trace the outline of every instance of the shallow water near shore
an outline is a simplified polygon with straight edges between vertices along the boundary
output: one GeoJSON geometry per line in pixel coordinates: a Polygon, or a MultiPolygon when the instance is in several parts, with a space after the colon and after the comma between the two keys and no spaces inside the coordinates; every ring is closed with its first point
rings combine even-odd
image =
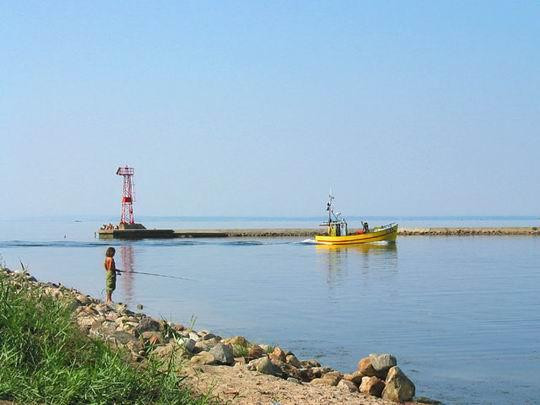
{"type": "MultiPolygon", "coordinates": [[[[191,280],[178,280],[126,273],[119,277],[114,299],[127,303],[134,309],[138,303],[145,305],[143,312],[187,324],[194,320],[196,329],[209,329],[221,335],[242,335],[253,341],[278,344],[303,358],[318,358],[323,364],[345,371],[353,371],[358,360],[371,352],[389,352],[396,355],[399,365],[417,386],[417,394],[456,404],[487,403],[535,403],[540,396],[540,386],[536,377],[540,371],[540,237],[400,237],[395,245],[367,245],[341,248],[319,247],[294,238],[248,240],[242,239],[154,240],[129,242],[96,240],[92,235],[101,222],[64,220],[0,221],[0,253],[9,268],[20,268],[20,259],[39,280],[59,282],[95,296],[103,296],[104,280],[102,265],[104,251],[108,245],[115,245],[117,266],[122,269],[185,277],[191,280]]],[[[527,219],[502,220],[492,219],[488,226],[518,226],[527,219]]],[[[170,227],[229,227],[225,224],[194,221],[188,225],[170,227]]],[[[262,221],[241,224],[237,227],[272,226],[262,221]]],[[[296,227],[298,222],[283,220],[274,226],[296,227]]],[[[417,226],[438,226],[426,220],[417,226]]]]}

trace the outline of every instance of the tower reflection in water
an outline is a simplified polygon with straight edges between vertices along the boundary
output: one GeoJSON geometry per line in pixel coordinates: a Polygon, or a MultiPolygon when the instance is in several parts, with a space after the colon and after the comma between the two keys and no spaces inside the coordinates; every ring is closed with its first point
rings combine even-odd
{"type": "Polygon", "coordinates": [[[341,283],[346,274],[349,269],[361,268],[364,274],[371,270],[377,270],[381,269],[395,271],[397,270],[397,244],[392,242],[377,242],[354,245],[343,246],[331,245],[316,245],[317,256],[321,259],[318,265],[327,271],[327,282],[331,288],[341,283]]]}
{"type": "Polygon", "coordinates": [[[121,270],[123,270],[121,277],[119,277],[125,299],[125,304],[131,306],[134,296],[134,257],[133,246],[129,245],[125,245],[120,247],[120,252],[121,256],[122,264],[121,270]]]}

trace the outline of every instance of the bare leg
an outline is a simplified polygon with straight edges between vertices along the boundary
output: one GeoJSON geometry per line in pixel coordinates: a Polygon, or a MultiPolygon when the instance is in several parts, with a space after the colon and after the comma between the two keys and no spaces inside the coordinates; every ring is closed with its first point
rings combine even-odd
{"type": "Polygon", "coordinates": [[[105,304],[111,304],[112,302],[112,291],[107,291],[106,295],[105,304]]]}

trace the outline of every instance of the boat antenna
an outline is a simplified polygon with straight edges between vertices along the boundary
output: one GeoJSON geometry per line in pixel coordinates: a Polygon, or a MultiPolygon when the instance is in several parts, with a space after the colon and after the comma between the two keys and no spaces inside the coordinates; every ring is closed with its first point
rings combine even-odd
{"type": "Polygon", "coordinates": [[[328,223],[330,224],[332,221],[333,208],[332,207],[332,201],[334,200],[334,196],[332,194],[332,190],[330,190],[329,195],[329,202],[328,200],[326,209],[328,212],[328,223]]]}

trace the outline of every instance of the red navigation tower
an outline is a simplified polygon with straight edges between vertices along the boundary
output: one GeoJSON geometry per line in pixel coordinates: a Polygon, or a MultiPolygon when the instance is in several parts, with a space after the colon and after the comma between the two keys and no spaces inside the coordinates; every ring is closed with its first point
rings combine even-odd
{"type": "Polygon", "coordinates": [[[122,176],[123,176],[123,183],[122,206],[122,212],[121,217],[120,224],[134,224],[133,205],[134,197],[133,190],[134,192],[132,178],[134,174],[134,168],[126,167],[118,167],[116,174],[122,176]]]}

